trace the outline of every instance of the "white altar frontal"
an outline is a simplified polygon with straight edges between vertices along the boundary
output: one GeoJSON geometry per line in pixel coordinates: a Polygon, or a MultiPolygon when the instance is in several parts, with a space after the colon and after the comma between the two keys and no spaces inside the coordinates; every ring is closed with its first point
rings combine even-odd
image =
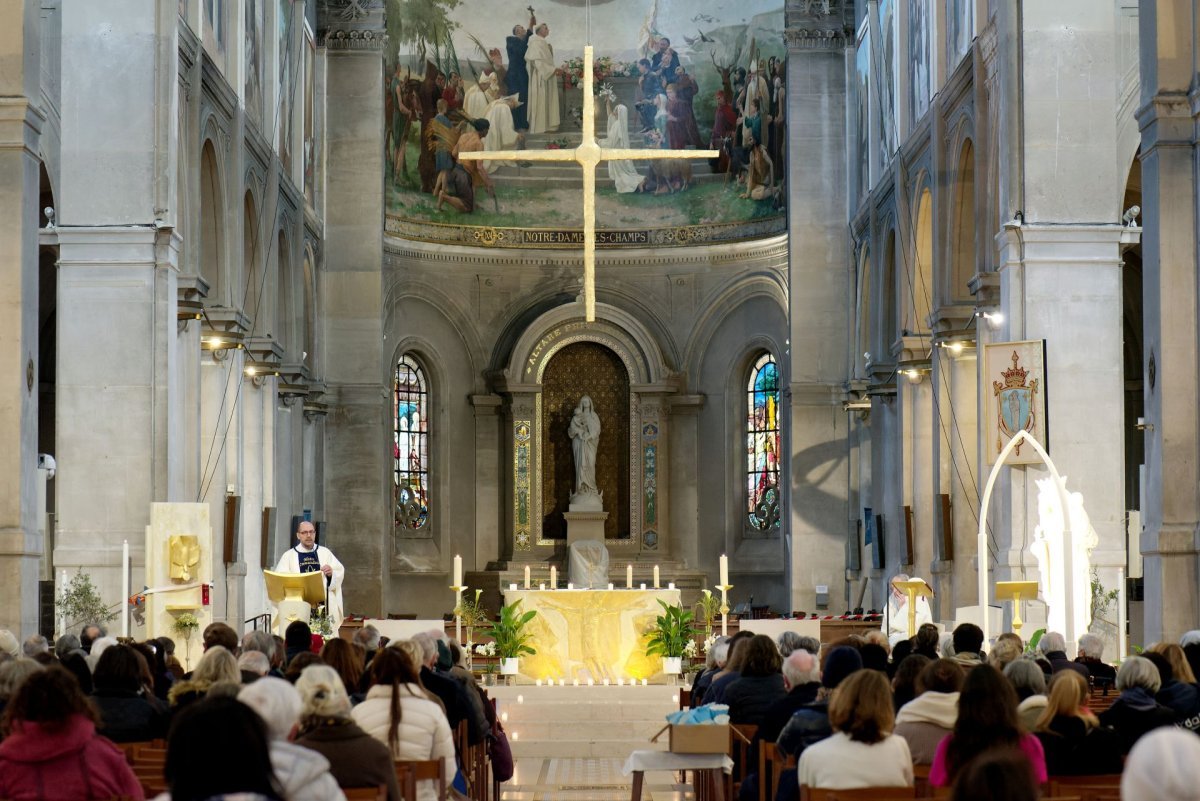
{"type": "Polygon", "coordinates": [[[538,613],[527,626],[536,655],[520,657],[520,676],[528,681],[549,680],[586,683],[589,678],[600,684],[605,680],[615,684],[619,679],[663,680],[661,657],[645,655],[647,634],[663,611],[658,601],[679,606],[681,595],[678,589],[548,590],[509,589],[504,591],[505,604],[521,601],[523,611],[533,610],[538,613]]]}

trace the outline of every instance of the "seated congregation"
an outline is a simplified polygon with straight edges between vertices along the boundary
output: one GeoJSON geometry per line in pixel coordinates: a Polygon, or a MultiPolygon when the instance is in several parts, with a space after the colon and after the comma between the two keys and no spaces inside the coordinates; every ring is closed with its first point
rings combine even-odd
{"type": "MultiPolygon", "coordinates": [[[[204,631],[204,650],[193,671],[185,673],[168,638],[139,643],[120,643],[97,626],[86,626],[81,637],[65,634],[53,646],[37,634],[19,646],[11,632],[0,630],[0,799],[62,801],[157,798],[185,801],[228,798],[243,801],[335,801],[347,798],[432,801],[460,791],[459,797],[488,798],[479,764],[483,750],[503,738],[492,702],[463,664],[461,649],[441,632],[429,632],[401,642],[385,642],[371,626],[357,632],[354,641],[314,638],[305,623],[292,623],[283,639],[263,631],[248,632],[240,641],[231,627],[215,622],[204,631]]],[[[510,754],[505,765],[492,765],[497,779],[512,766],[510,754]]]]}
{"type": "Polygon", "coordinates": [[[1054,796],[1141,799],[1193,799],[1200,782],[1200,690],[1200,632],[1189,632],[1180,643],[1159,643],[1115,667],[1102,661],[1103,639],[1089,633],[1080,639],[1078,658],[1069,659],[1063,636],[1050,631],[1031,650],[1013,633],[1002,634],[985,654],[982,630],[972,624],[959,625],[951,635],[940,636],[937,627],[927,623],[913,638],[890,647],[882,631],[823,645],[813,638],[784,633],[777,642],[743,631],[709,649],[709,666],[694,680],[690,704],[727,703],[731,723],[750,743],[735,766],[733,783],[740,801],[790,800],[826,797],[826,790],[869,791],[875,799],[927,797],[1023,801],[1054,796]]]}

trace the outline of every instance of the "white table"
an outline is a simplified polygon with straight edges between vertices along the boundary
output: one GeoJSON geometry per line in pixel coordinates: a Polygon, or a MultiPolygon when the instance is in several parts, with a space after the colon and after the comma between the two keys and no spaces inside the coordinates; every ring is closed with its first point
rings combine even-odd
{"type": "Polygon", "coordinates": [[[623,768],[623,775],[633,775],[631,801],[640,801],[645,771],[662,771],[667,772],[694,771],[693,786],[699,787],[702,772],[711,782],[712,796],[716,801],[723,801],[725,783],[720,773],[732,773],[733,761],[727,754],[687,754],[656,750],[635,750],[630,755],[623,768]]]}

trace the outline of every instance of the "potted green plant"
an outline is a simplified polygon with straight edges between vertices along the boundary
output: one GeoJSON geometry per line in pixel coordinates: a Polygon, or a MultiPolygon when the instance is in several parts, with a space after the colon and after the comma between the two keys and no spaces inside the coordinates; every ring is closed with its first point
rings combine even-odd
{"type": "Polygon", "coordinates": [[[501,607],[499,617],[487,633],[494,640],[496,653],[501,661],[501,674],[510,675],[517,673],[518,658],[522,655],[534,655],[537,651],[528,644],[532,636],[524,630],[526,626],[538,613],[533,610],[521,613],[520,609],[521,601],[501,607]]]}
{"type": "Polygon", "coordinates": [[[680,674],[682,667],[682,659],[685,654],[688,643],[692,638],[693,613],[681,606],[672,606],[659,599],[658,603],[664,608],[664,615],[657,616],[655,625],[650,629],[647,644],[647,655],[660,655],[663,659],[663,672],[669,674],[680,674]]]}
{"type": "Polygon", "coordinates": [[[117,618],[119,614],[115,607],[105,603],[92,583],[89,574],[83,573],[81,567],[65,586],[60,588],[60,592],[57,600],[58,610],[64,633],[71,628],[79,624],[104,623],[117,618]]]}
{"type": "Polygon", "coordinates": [[[706,638],[712,634],[713,625],[719,613],[720,607],[720,599],[712,594],[709,589],[704,589],[702,598],[697,602],[696,607],[698,614],[698,619],[704,624],[706,638]]]}

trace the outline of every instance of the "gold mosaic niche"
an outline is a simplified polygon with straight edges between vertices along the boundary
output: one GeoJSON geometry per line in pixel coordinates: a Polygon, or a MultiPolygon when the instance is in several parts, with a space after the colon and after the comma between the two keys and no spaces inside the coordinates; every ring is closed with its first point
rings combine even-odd
{"type": "Polygon", "coordinates": [[[542,376],[542,407],[544,430],[541,455],[541,466],[543,505],[542,540],[566,539],[566,524],[563,514],[569,510],[569,498],[574,489],[574,459],[567,431],[576,405],[583,394],[589,394],[602,423],[596,466],[597,482],[603,494],[603,505],[609,516],[605,524],[605,539],[625,539],[630,536],[629,457],[630,392],[628,372],[617,354],[605,346],[592,342],[579,342],[564,347],[551,358],[542,376]]]}

